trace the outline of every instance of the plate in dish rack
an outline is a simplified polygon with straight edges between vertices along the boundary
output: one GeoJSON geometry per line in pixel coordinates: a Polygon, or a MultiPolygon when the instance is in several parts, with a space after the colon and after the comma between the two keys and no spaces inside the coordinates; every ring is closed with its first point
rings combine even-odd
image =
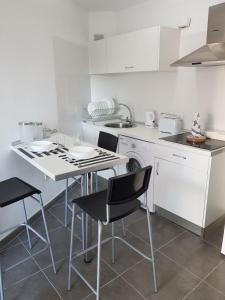
{"type": "Polygon", "coordinates": [[[28,146],[30,151],[36,152],[38,153],[47,152],[53,150],[57,148],[57,145],[53,144],[53,142],[47,141],[33,141],[35,142],[31,142],[28,146]]]}
{"type": "Polygon", "coordinates": [[[71,148],[69,151],[70,155],[76,159],[88,159],[96,157],[99,153],[93,148],[88,146],[78,146],[71,148]]]}

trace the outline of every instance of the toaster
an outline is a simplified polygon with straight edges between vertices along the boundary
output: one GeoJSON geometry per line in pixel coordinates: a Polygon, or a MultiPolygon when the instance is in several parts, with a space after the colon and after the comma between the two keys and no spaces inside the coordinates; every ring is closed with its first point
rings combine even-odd
{"type": "Polygon", "coordinates": [[[177,134],[181,133],[182,129],[182,122],[181,118],[175,115],[171,114],[162,113],[160,114],[159,123],[159,131],[163,133],[166,133],[174,135],[177,134]]]}

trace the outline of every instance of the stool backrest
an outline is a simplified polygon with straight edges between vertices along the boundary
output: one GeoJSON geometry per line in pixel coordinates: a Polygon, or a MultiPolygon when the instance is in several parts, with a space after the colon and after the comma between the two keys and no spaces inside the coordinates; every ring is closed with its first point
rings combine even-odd
{"type": "Polygon", "coordinates": [[[151,174],[152,170],[152,166],[148,166],[144,168],[142,168],[134,172],[123,175],[114,177],[109,179],[108,194],[108,205],[119,205],[124,204],[130,201],[134,200],[139,197],[147,191],[149,184],[151,174]]]}
{"type": "Polygon", "coordinates": [[[118,143],[118,137],[115,136],[111,134],[106,132],[100,131],[98,141],[98,147],[105,149],[109,151],[116,152],[118,143]]]}

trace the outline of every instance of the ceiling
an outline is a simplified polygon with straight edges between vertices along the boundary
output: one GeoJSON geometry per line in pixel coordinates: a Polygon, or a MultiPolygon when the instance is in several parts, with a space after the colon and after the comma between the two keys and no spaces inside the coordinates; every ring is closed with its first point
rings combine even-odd
{"type": "Polygon", "coordinates": [[[90,11],[116,11],[124,9],[135,5],[140,4],[147,1],[148,0],[75,0],[79,5],[86,9],[90,11]]]}

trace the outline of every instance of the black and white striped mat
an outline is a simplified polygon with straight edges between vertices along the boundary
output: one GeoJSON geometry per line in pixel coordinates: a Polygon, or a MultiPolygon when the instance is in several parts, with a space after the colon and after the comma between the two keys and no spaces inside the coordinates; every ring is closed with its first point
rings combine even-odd
{"type": "Polygon", "coordinates": [[[66,147],[57,148],[53,150],[47,152],[39,153],[31,151],[28,150],[21,147],[17,149],[23,153],[23,154],[32,159],[36,158],[47,157],[53,155],[57,155],[57,157],[79,168],[89,166],[100,163],[115,160],[120,158],[118,156],[99,149],[94,149],[99,153],[96,157],[88,159],[75,159],[68,153],[69,149],[65,148],[66,147]]]}

